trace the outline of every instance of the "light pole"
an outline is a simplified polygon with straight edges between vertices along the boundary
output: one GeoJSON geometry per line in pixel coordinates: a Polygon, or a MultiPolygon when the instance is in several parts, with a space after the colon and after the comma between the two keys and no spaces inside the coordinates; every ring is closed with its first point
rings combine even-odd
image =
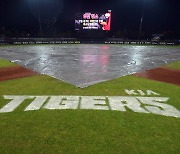
{"type": "Polygon", "coordinates": [[[143,4],[142,9],[142,13],[140,23],[139,29],[138,40],[140,40],[141,34],[142,25],[144,16],[144,6],[145,0],[143,0],[143,2],[142,6],[143,4]]]}
{"type": "Polygon", "coordinates": [[[39,0],[37,0],[37,5],[38,17],[39,27],[40,35],[42,32],[41,19],[39,5],[39,0]]]}

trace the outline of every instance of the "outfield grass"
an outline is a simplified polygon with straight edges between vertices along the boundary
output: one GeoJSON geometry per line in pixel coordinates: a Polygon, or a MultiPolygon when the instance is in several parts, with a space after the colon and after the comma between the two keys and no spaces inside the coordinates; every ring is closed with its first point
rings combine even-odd
{"type": "Polygon", "coordinates": [[[167,67],[175,69],[180,70],[180,61],[178,61],[167,65],[167,67]]]}
{"type": "MultiPolygon", "coordinates": [[[[163,153],[179,153],[180,149],[180,118],[167,117],[153,114],[136,113],[129,110],[127,112],[90,110],[50,110],[42,109],[35,111],[23,112],[24,108],[30,103],[27,99],[23,104],[18,107],[13,113],[0,113],[0,153],[139,153],[163,153]]],[[[123,96],[127,95],[123,89],[147,90],[149,89],[161,94],[160,96],[168,97],[170,98],[167,103],[174,106],[180,110],[180,87],[175,85],[158,82],[133,76],[130,75],[109,81],[94,85],[84,89],[81,89],[58,80],[45,75],[41,75],[30,77],[0,82],[0,107],[6,104],[7,100],[6,101],[2,99],[2,95],[53,95],[104,96],[123,96]]],[[[172,67],[176,67],[174,63],[172,67]]]]}
{"type": "Polygon", "coordinates": [[[12,66],[15,66],[16,64],[2,59],[0,59],[0,68],[12,66]]]}

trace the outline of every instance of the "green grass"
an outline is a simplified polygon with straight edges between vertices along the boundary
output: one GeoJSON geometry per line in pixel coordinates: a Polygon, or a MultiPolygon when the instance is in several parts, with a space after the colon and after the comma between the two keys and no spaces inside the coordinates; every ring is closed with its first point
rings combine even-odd
{"type": "Polygon", "coordinates": [[[2,59],[0,59],[0,68],[12,66],[15,66],[16,64],[2,59]]]}
{"type": "Polygon", "coordinates": [[[69,110],[65,111],[60,111],[56,110],[52,111],[44,110],[39,111],[27,112],[18,111],[11,113],[1,115],[0,140],[0,148],[1,153],[78,153],[164,153],[178,153],[180,145],[179,140],[179,130],[180,124],[178,119],[163,117],[154,115],[138,114],[131,112],[121,112],[80,110],[74,111],[69,110]]]}
{"type": "Polygon", "coordinates": [[[167,67],[174,69],[180,70],[180,61],[178,61],[167,65],[167,67]]]}
{"type": "MultiPolygon", "coordinates": [[[[179,153],[180,149],[180,118],[167,117],[153,114],[136,113],[129,110],[126,112],[113,111],[75,110],[51,110],[41,109],[37,111],[33,111],[25,112],[24,109],[30,102],[27,100],[17,108],[14,112],[8,113],[0,113],[0,153],[139,153],[163,153],[161,154],[170,153],[179,153]]],[[[150,89],[161,94],[160,96],[168,97],[170,98],[167,103],[174,106],[178,109],[180,109],[180,87],[175,85],[158,82],[133,76],[127,76],[116,79],[91,86],[85,89],[81,89],[45,75],[38,75],[40,76],[29,77],[7,81],[0,82],[0,107],[6,104],[8,100],[3,100],[1,96],[4,95],[68,95],[115,96],[122,96],[127,95],[124,91],[124,89],[146,90],[150,89]]]]}

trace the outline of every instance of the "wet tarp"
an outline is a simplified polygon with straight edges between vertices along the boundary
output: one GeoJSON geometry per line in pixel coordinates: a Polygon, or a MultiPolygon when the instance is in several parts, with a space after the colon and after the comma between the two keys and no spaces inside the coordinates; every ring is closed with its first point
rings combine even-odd
{"type": "Polygon", "coordinates": [[[180,60],[180,48],[169,48],[154,46],[134,46],[112,45],[85,45],[46,45],[22,46],[0,47],[0,58],[15,62],[27,68],[29,68],[42,74],[45,74],[82,88],[104,81],[110,80],[119,77],[150,69],[164,65],[173,62],[180,60]]]}

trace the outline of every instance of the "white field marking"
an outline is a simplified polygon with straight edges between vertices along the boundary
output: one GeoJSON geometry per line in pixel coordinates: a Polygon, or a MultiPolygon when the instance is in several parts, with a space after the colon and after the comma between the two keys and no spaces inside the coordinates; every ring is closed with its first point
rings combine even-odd
{"type": "Polygon", "coordinates": [[[136,90],[129,90],[125,89],[125,92],[129,95],[137,95],[139,94],[134,91],[136,90]]]}
{"type": "Polygon", "coordinates": [[[50,98],[50,99],[44,107],[46,109],[77,109],[78,107],[80,97],[78,96],[53,96],[51,97],[50,98]]]}
{"type": "Polygon", "coordinates": [[[11,112],[17,108],[24,100],[28,99],[32,99],[35,97],[33,96],[17,96],[7,95],[2,96],[5,98],[3,99],[12,99],[9,103],[2,108],[0,109],[0,113],[9,112],[11,112]]]}
{"type": "Polygon", "coordinates": [[[147,95],[151,96],[149,95],[157,95],[157,96],[161,95],[151,90],[147,90],[146,93],[147,91],[147,95]]]}
{"type": "Polygon", "coordinates": [[[133,111],[135,112],[150,113],[141,107],[141,103],[134,97],[126,96],[109,96],[108,98],[110,106],[112,110],[125,111],[126,111],[126,108],[124,107],[127,107],[133,111]]]}
{"type": "Polygon", "coordinates": [[[141,96],[145,96],[146,94],[141,90],[137,90],[137,91],[141,96]]]}
{"type": "Polygon", "coordinates": [[[180,118],[180,111],[174,107],[168,104],[164,104],[164,102],[167,102],[169,98],[165,97],[144,97],[122,96],[16,96],[6,95],[5,94],[4,99],[11,99],[11,101],[3,107],[0,109],[0,113],[8,112],[12,112],[13,111],[22,103],[27,99],[35,99],[26,107],[25,111],[34,110],[38,110],[43,107],[43,108],[48,109],[78,109],[78,106],[80,106],[80,109],[103,110],[111,110],[122,111],[126,111],[126,107],[130,109],[135,112],[144,113],[150,113],[167,116],[175,117],[180,118]],[[43,105],[48,98],[50,98],[48,102],[43,106],[43,105]]]}
{"type": "Polygon", "coordinates": [[[140,101],[141,103],[146,104],[149,106],[144,106],[144,108],[148,110],[148,111],[152,113],[166,116],[179,117],[180,117],[180,112],[174,107],[168,104],[160,103],[158,102],[165,102],[170,98],[162,97],[137,97],[140,101]]]}
{"type": "Polygon", "coordinates": [[[131,90],[125,89],[125,92],[129,95],[139,95],[143,96],[148,95],[148,96],[153,95],[157,95],[157,96],[161,95],[151,90],[143,90],[145,91],[141,90],[131,90]]]}
{"type": "Polygon", "coordinates": [[[81,102],[80,109],[85,109],[100,110],[109,110],[109,108],[107,104],[106,103],[106,97],[104,96],[84,96],[80,97],[82,98],[81,102]]]}
{"type": "Polygon", "coordinates": [[[24,111],[37,110],[39,110],[46,100],[47,100],[48,96],[36,96],[36,97],[30,105],[28,105],[24,111]]]}

